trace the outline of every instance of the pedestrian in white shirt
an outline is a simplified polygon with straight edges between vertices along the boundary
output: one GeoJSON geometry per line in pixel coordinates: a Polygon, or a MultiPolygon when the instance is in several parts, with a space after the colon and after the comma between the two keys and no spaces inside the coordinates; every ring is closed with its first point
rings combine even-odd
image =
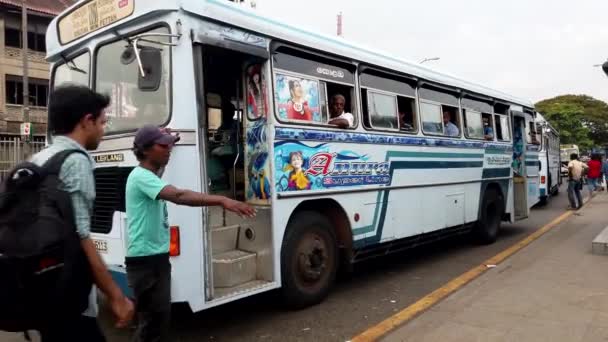
{"type": "Polygon", "coordinates": [[[348,128],[352,127],[354,122],[354,118],[352,114],[344,111],[345,103],[345,97],[340,94],[336,94],[332,96],[330,103],[330,118],[328,124],[337,126],[341,128],[348,128]]]}

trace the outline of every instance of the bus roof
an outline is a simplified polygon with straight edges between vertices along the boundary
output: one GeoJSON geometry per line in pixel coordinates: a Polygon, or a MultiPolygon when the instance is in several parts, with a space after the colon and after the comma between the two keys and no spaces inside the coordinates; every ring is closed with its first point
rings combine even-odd
{"type": "MultiPolygon", "coordinates": [[[[175,11],[180,9],[193,14],[218,21],[272,38],[322,51],[331,51],[334,55],[343,56],[352,60],[399,71],[435,83],[452,87],[529,108],[533,108],[534,104],[530,101],[504,93],[422,65],[417,63],[394,57],[390,54],[355,43],[351,42],[340,37],[314,32],[259,13],[253,10],[226,0],[148,0],[144,1],[136,1],[133,15],[63,46],[58,41],[57,22],[63,14],[54,19],[50,26],[47,35],[48,58],[53,58],[66,49],[72,50],[86,39],[123,25],[130,20],[147,15],[151,12],[157,12],[175,11]]],[[[88,0],[81,0],[63,13],[66,13],[88,0]]]]}

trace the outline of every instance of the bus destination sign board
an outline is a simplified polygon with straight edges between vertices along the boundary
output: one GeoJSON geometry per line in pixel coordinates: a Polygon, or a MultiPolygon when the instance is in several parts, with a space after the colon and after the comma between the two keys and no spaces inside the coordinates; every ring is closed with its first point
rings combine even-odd
{"type": "Polygon", "coordinates": [[[90,33],[116,22],[133,14],[134,8],[134,0],[92,0],[71,11],[59,20],[58,26],[60,42],[64,45],[90,33]]]}

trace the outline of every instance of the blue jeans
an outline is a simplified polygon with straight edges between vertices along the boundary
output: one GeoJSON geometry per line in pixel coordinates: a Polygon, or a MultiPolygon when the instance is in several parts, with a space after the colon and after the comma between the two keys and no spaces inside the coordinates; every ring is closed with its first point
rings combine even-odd
{"type": "Polygon", "coordinates": [[[580,189],[581,181],[579,180],[569,180],[568,185],[568,198],[570,203],[570,207],[578,209],[582,207],[583,203],[583,201],[580,189]]]}
{"type": "Polygon", "coordinates": [[[599,182],[599,178],[587,178],[587,185],[591,193],[597,189],[599,182]]]}

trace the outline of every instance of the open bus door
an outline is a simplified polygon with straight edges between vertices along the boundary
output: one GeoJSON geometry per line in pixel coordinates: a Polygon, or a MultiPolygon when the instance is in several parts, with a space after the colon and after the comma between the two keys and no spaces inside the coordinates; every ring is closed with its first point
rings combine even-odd
{"type": "Polygon", "coordinates": [[[513,112],[513,159],[512,163],[513,173],[513,185],[515,221],[529,217],[528,197],[526,169],[526,137],[525,139],[526,125],[525,114],[521,112],[513,112]]]}
{"type": "Polygon", "coordinates": [[[220,207],[205,207],[204,247],[205,293],[206,302],[229,301],[247,294],[262,292],[276,286],[272,249],[273,235],[270,212],[270,199],[268,161],[263,156],[268,157],[265,141],[267,127],[265,118],[251,118],[252,104],[256,99],[256,112],[266,114],[267,108],[266,89],[262,89],[262,77],[265,77],[266,56],[255,55],[242,50],[219,47],[215,44],[195,45],[196,75],[199,85],[201,113],[199,127],[202,150],[201,155],[204,172],[203,176],[206,193],[221,195],[250,203],[257,207],[257,217],[245,219],[220,207]],[[254,85],[259,92],[250,94],[254,85]]]}

